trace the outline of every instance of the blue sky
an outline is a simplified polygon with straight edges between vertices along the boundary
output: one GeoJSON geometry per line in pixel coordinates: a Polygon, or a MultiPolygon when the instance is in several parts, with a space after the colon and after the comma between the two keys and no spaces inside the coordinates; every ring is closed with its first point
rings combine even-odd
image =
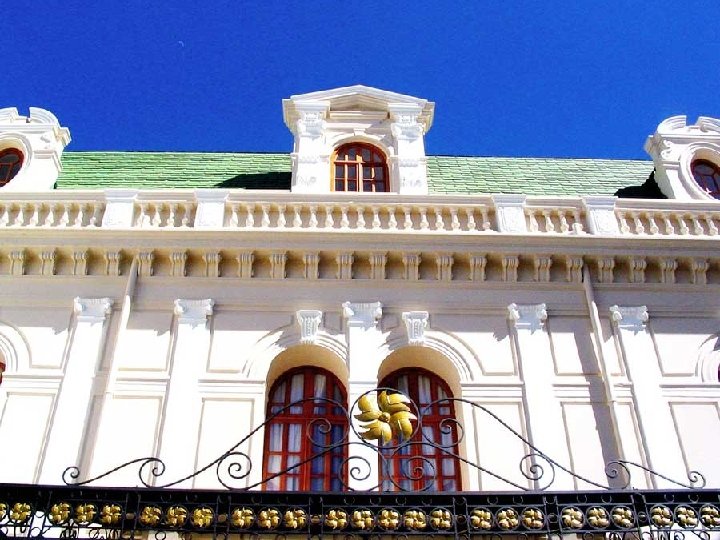
{"type": "Polygon", "coordinates": [[[153,2],[148,0],[37,1],[4,0],[3,80],[0,90],[0,107],[46,107],[72,132],[71,150],[291,151],[291,136],[282,121],[281,99],[294,94],[360,83],[436,101],[435,122],[426,139],[428,154],[463,155],[646,158],[641,146],[660,120],[672,115],[686,113],[692,122],[699,115],[720,117],[720,60],[720,0],[681,3],[663,0],[612,2],[532,0],[311,2],[286,0],[189,2],[184,0],[153,2]]]}

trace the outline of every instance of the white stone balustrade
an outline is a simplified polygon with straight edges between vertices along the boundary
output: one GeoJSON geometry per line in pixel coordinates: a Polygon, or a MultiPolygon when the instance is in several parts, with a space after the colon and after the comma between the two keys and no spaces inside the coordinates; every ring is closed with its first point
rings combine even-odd
{"type": "Polygon", "coordinates": [[[618,199],[611,197],[537,197],[445,195],[409,196],[405,195],[341,193],[314,195],[272,191],[217,190],[216,196],[210,197],[206,191],[180,190],[164,191],[107,190],[103,191],[56,191],[45,193],[0,192],[0,227],[33,228],[179,229],[190,228],[243,230],[273,230],[319,232],[363,231],[389,233],[468,234],[506,233],[515,234],[522,230],[529,234],[550,235],[643,236],[683,236],[716,237],[720,229],[720,209],[715,202],[696,201],[618,199]]]}

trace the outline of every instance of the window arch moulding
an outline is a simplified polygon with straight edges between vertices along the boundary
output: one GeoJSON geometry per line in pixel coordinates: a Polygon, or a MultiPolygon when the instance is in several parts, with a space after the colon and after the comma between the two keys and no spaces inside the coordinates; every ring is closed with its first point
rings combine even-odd
{"type": "Polygon", "coordinates": [[[29,344],[19,329],[7,323],[0,321],[0,362],[4,363],[4,375],[25,371],[29,369],[31,360],[29,344]]]}

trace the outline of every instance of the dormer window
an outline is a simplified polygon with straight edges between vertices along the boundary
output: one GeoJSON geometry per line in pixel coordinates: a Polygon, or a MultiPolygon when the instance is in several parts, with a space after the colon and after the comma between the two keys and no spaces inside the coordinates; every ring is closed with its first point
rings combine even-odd
{"type": "Polygon", "coordinates": [[[333,163],[334,177],[334,191],[363,192],[387,192],[389,188],[389,181],[387,164],[384,154],[374,146],[362,143],[349,143],[341,146],[337,149],[333,163]]]}
{"type": "Polygon", "coordinates": [[[0,151],[0,187],[4,186],[10,182],[18,173],[22,166],[24,159],[23,153],[19,150],[15,148],[8,148],[0,151]]]}
{"type": "Polygon", "coordinates": [[[709,195],[720,200],[720,167],[716,164],[710,161],[702,159],[693,160],[691,168],[693,176],[699,187],[709,195]]]}

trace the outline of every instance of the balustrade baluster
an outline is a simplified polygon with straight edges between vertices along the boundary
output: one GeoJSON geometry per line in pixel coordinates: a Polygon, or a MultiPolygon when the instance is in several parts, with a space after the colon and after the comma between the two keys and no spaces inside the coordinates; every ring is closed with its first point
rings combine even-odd
{"type": "Polygon", "coordinates": [[[293,222],[293,227],[298,229],[303,227],[302,226],[302,218],[301,214],[302,206],[300,205],[293,205],[293,211],[294,215],[293,222]]]}
{"type": "Polygon", "coordinates": [[[166,223],[166,227],[175,228],[175,224],[176,216],[178,205],[177,203],[171,203],[167,206],[169,206],[168,214],[166,223]]]}
{"type": "Polygon", "coordinates": [[[704,218],[706,222],[709,235],[714,236],[718,234],[718,229],[714,223],[712,215],[707,215],[707,213],[704,217],[704,218]]]}
{"type": "Polygon", "coordinates": [[[365,210],[363,206],[357,206],[356,210],[357,214],[357,219],[356,228],[359,229],[365,229],[366,225],[365,218],[364,216],[365,210]]]}
{"type": "Polygon", "coordinates": [[[152,215],[151,226],[155,228],[160,227],[162,220],[161,214],[162,210],[162,203],[154,203],[151,205],[152,211],[152,215]]]}
{"type": "Polygon", "coordinates": [[[670,215],[669,215],[665,213],[661,213],[660,215],[663,221],[663,222],[665,229],[665,234],[670,235],[676,234],[675,233],[675,229],[671,222],[670,215]]]}
{"type": "Polygon", "coordinates": [[[429,223],[427,217],[427,211],[426,207],[422,206],[419,208],[420,216],[420,228],[421,230],[425,230],[429,229],[429,223]]]}
{"type": "Polygon", "coordinates": [[[77,228],[81,228],[83,226],[85,215],[86,205],[82,203],[78,203],[77,207],[78,207],[74,222],[73,223],[73,227],[77,228]]]}
{"type": "Polygon", "coordinates": [[[680,234],[683,235],[688,235],[690,231],[685,220],[685,216],[681,214],[676,214],[676,218],[678,221],[680,229],[680,234]]]}
{"type": "Polygon", "coordinates": [[[529,232],[539,232],[539,225],[537,221],[536,215],[534,210],[528,207],[525,212],[529,219],[529,232]]]}
{"type": "Polygon", "coordinates": [[[70,203],[63,203],[62,207],[63,207],[61,215],[59,221],[59,226],[67,227],[69,223],[70,211],[70,207],[71,207],[70,203]]]}
{"type": "Polygon", "coordinates": [[[491,230],[492,226],[489,219],[489,211],[487,207],[483,206],[481,209],[481,214],[483,222],[482,223],[482,229],[485,230],[491,230]]]}
{"type": "Polygon", "coordinates": [[[232,227],[239,227],[239,213],[240,203],[232,203],[230,207],[230,211],[229,226],[232,227]]]}
{"type": "Polygon", "coordinates": [[[190,202],[185,202],[182,206],[183,216],[181,220],[181,227],[189,227],[192,219],[193,219],[193,213],[195,209],[194,203],[190,202]]]}
{"type": "Polygon", "coordinates": [[[434,207],[433,210],[435,217],[435,230],[444,230],[445,228],[443,215],[441,207],[434,207]]]}
{"type": "Polygon", "coordinates": [[[1,205],[0,206],[0,226],[7,226],[7,225],[9,221],[9,204],[3,204],[1,205]]]}
{"type": "Polygon", "coordinates": [[[633,221],[633,222],[635,229],[635,234],[644,234],[645,230],[645,229],[639,216],[637,212],[631,212],[630,215],[633,221]]]}
{"type": "Polygon", "coordinates": [[[255,224],[254,214],[255,210],[255,205],[251,203],[244,204],[246,211],[246,215],[245,228],[254,228],[255,224]]]}
{"type": "Polygon", "coordinates": [[[380,229],[381,225],[381,222],[379,216],[379,208],[376,206],[372,206],[371,209],[373,213],[373,218],[372,222],[371,227],[374,230],[380,229]]]}
{"type": "Polygon", "coordinates": [[[398,225],[395,214],[395,207],[390,206],[387,210],[388,214],[388,229],[391,230],[397,230],[398,226],[398,225]]]}
{"type": "Polygon", "coordinates": [[[346,205],[340,205],[341,218],[340,221],[340,228],[345,230],[349,228],[348,210],[348,206],[346,205]]]}
{"type": "Polygon", "coordinates": [[[572,228],[574,233],[577,234],[583,233],[584,229],[583,224],[579,210],[573,210],[572,214],[573,216],[573,221],[572,228]]]}
{"type": "Polygon", "coordinates": [[[545,232],[555,232],[555,228],[554,224],[552,220],[552,216],[550,211],[544,210],[542,213],[544,220],[545,232]]]}
{"type": "Polygon", "coordinates": [[[260,228],[268,228],[270,224],[269,205],[267,204],[260,204],[261,212],[261,219],[260,228]]]}
{"type": "Polygon", "coordinates": [[[405,230],[413,230],[413,225],[411,213],[411,208],[404,205],[401,209],[404,215],[403,228],[405,230]]]}
{"type": "Polygon", "coordinates": [[[620,227],[621,233],[626,234],[630,232],[630,228],[627,220],[626,213],[622,211],[618,211],[617,214],[619,218],[620,222],[620,227]]]}
{"type": "Polygon", "coordinates": [[[277,204],[278,213],[277,224],[277,228],[285,228],[287,223],[287,219],[285,214],[286,210],[286,205],[282,204],[277,204]]]}
{"type": "Polygon", "coordinates": [[[460,224],[457,213],[457,208],[453,206],[449,208],[449,210],[451,221],[451,228],[454,232],[460,229],[460,224]]]}
{"type": "Polygon", "coordinates": [[[655,220],[655,217],[653,213],[649,212],[645,214],[648,220],[650,234],[655,235],[659,233],[659,228],[655,220]]]}
{"type": "Polygon", "coordinates": [[[52,202],[48,204],[48,211],[43,222],[43,226],[52,227],[55,223],[56,216],[55,211],[58,203],[52,202]]]}
{"type": "Polygon", "coordinates": [[[316,205],[310,205],[309,208],[309,218],[308,227],[311,228],[317,228],[318,226],[317,207],[316,205]]]}
{"type": "Polygon", "coordinates": [[[698,218],[698,216],[694,215],[691,216],[691,217],[693,225],[693,231],[695,235],[703,235],[704,231],[702,226],[698,218]]]}
{"type": "Polygon", "coordinates": [[[562,210],[558,210],[558,214],[560,222],[560,231],[563,233],[568,233],[570,229],[568,222],[567,217],[566,211],[562,210]]]}
{"type": "Polygon", "coordinates": [[[31,207],[32,213],[29,220],[28,225],[34,227],[38,225],[39,219],[39,215],[42,210],[43,203],[30,203],[29,206],[31,207]]]}
{"type": "Polygon", "coordinates": [[[324,228],[330,229],[334,228],[334,218],[333,214],[334,210],[334,205],[327,205],[324,207],[325,217],[324,228]]]}
{"type": "Polygon", "coordinates": [[[474,216],[474,209],[471,207],[467,207],[465,208],[465,212],[467,219],[467,229],[468,231],[472,231],[476,230],[476,224],[474,216]]]}

